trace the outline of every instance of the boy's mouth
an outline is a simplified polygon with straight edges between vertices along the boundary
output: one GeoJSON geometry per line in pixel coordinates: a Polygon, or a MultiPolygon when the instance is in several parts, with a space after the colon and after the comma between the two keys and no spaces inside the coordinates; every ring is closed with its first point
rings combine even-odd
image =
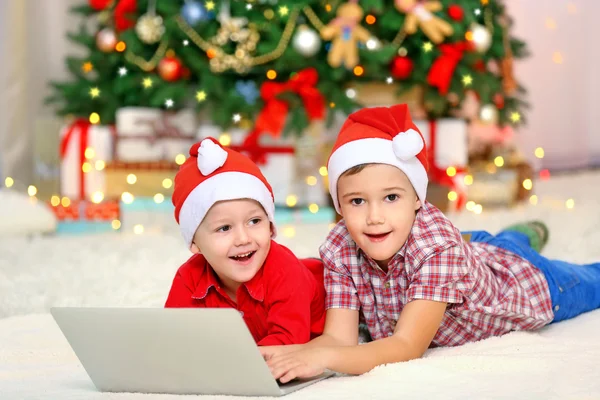
{"type": "Polygon", "coordinates": [[[231,259],[235,261],[242,262],[246,262],[250,260],[256,252],[257,251],[251,251],[246,253],[245,253],[234,256],[228,257],[231,259]]]}
{"type": "Polygon", "coordinates": [[[385,240],[386,237],[392,232],[387,232],[383,233],[379,233],[375,234],[365,233],[366,236],[373,242],[379,242],[385,240]]]}

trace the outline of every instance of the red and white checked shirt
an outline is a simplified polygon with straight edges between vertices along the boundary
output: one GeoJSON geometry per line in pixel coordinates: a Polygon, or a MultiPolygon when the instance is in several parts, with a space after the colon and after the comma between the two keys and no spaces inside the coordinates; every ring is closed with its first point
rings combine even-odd
{"type": "Polygon", "coordinates": [[[342,308],[360,310],[368,327],[371,337],[375,340],[391,336],[404,305],[415,299],[424,299],[448,303],[448,307],[431,346],[455,346],[493,336],[498,336],[513,330],[532,330],[545,326],[553,320],[553,315],[548,285],[543,273],[527,261],[513,253],[489,244],[464,242],[459,231],[438,208],[426,202],[419,211],[407,240],[390,262],[387,274],[355,244],[342,220],[333,229],[319,250],[325,265],[326,308],[342,308]]]}

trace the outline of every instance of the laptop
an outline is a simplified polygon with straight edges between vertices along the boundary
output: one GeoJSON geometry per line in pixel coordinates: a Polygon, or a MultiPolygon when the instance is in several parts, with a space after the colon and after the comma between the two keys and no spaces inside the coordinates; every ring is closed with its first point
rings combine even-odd
{"type": "Polygon", "coordinates": [[[237,310],[229,308],[202,309],[198,308],[99,308],[57,307],[50,310],[52,315],[94,384],[102,392],[121,392],[263,396],[282,396],[334,375],[330,370],[314,378],[296,380],[281,385],[273,377],[245,323],[237,310]]]}

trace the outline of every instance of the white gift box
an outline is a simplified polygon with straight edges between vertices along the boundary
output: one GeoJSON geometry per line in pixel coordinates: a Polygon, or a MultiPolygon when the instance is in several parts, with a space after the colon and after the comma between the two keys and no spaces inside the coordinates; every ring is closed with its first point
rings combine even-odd
{"type": "MultiPolygon", "coordinates": [[[[466,121],[462,119],[450,118],[445,118],[432,121],[435,126],[435,141],[434,158],[437,168],[445,169],[451,166],[458,167],[466,167],[468,163],[468,148],[467,125],[466,121]]],[[[427,146],[427,150],[431,151],[431,122],[424,120],[414,120],[415,123],[423,135],[427,146]]]]}
{"type": "MultiPolygon", "coordinates": [[[[298,141],[292,136],[275,138],[268,134],[262,134],[259,140],[259,145],[273,149],[278,147],[281,151],[266,154],[266,163],[257,165],[273,189],[274,198],[276,206],[288,206],[288,201],[294,199],[298,206],[313,204],[321,205],[326,204],[326,194],[317,166],[312,174],[317,180],[316,185],[307,185],[306,176],[298,176],[298,171],[301,166],[297,157],[298,141]]],[[[199,129],[197,137],[199,141],[209,136],[219,139],[224,133],[222,129],[217,126],[209,124],[202,124],[199,129]]],[[[243,143],[249,132],[241,129],[233,129],[226,132],[229,137],[230,145],[237,150],[243,143]]]]}
{"type": "Polygon", "coordinates": [[[125,107],[118,110],[116,114],[116,130],[118,135],[116,145],[116,159],[120,161],[133,162],[155,161],[166,160],[173,161],[179,153],[187,156],[190,146],[194,143],[197,126],[196,116],[193,110],[187,109],[174,113],[151,108],[135,107],[125,107]]]}
{"type": "Polygon", "coordinates": [[[60,134],[62,153],[61,157],[60,186],[61,194],[71,199],[92,199],[95,193],[105,193],[105,177],[103,169],[106,162],[111,161],[113,157],[114,131],[112,127],[97,125],[91,125],[85,122],[79,122],[62,129],[60,134]]]}

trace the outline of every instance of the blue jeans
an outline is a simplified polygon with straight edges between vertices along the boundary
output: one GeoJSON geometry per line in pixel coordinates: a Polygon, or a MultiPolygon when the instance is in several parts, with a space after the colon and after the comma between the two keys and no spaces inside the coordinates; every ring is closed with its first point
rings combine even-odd
{"type": "Polygon", "coordinates": [[[600,263],[595,263],[583,265],[570,263],[563,261],[547,259],[531,248],[528,237],[522,233],[514,231],[502,231],[496,236],[484,231],[463,232],[472,233],[471,242],[478,242],[487,243],[504,249],[521,256],[543,272],[548,283],[554,315],[554,322],[569,319],[583,313],[600,307],[600,263]]]}

